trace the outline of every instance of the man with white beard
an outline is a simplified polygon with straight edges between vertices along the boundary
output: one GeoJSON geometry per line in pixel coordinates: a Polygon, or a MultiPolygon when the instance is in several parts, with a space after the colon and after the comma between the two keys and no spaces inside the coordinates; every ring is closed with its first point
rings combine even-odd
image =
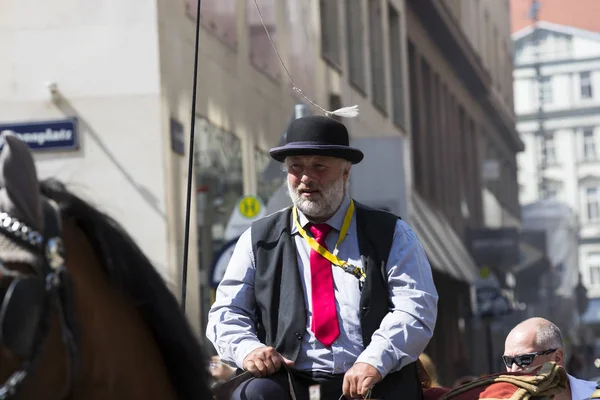
{"type": "Polygon", "coordinates": [[[413,230],[395,215],[363,206],[349,197],[347,187],[351,166],[361,161],[364,153],[349,146],[349,134],[344,125],[329,117],[310,116],[293,120],[288,129],[284,145],[270,150],[271,158],[284,163],[288,176],[288,190],[294,205],[257,221],[240,238],[216,294],[216,300],[211,309],[206,333],[223,361],[250,372],[254,377],[242,383],[233,394],[233,399],[291,399],[290,390],[299,399],[318,398],[325,399],[356,398],[390,399],[394,398],[421,399],[422,392],[415,362],[432,337],[437,315],[437,295],[429,263],[413,230]]]}

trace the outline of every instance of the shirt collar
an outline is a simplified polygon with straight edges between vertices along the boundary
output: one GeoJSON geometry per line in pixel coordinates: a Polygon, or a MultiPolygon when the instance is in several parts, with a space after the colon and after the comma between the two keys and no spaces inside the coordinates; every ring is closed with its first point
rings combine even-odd
{"type": "MultiPolygon", "coordinates": [[[[350,204],[350,196],[347,194],[345,194],[341,205],[333,216],[328,219],[325,223],[326,223],[339,232],[341,230],[347,210],[350,204]]],[[[305,230],[310,221],[298,208],[298,216],[300,224],[305,230]]],[[[292,222],[292,226],[291,233],[294,234],[298,232],[295,223],[292,222]]],[[[347,234],[351,234],[349,230],[347,234]]]]}
{"type": "Polygon", "coordinates": [[[578,379],[568,374],[569,383],[571,391],[572,399],[585,399],[589,398],[595,389],[596,382],[586,381],[578,379]]]}

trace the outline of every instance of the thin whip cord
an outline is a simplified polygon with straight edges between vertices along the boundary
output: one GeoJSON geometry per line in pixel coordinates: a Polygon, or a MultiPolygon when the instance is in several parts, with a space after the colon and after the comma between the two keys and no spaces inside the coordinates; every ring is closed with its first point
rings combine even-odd
{"type": "Polygon", "coordinates": [[[200,18],[201,0],[197,0],[196,26],[195,39],[195,49],[193,75],[192,102],[191,111],[190,137],[189,141],[188,158],[187,192],[186,205],[185,228],[183,263],[182,274],[181,280],[182,282],[181,295],[181,306],[184,314],[186,309],[187,280],[188,262],[190,223],[190,216],[193,174],[194,146],[196,111],[197,83],[198,75],[199,46],[200,24],[200,18]]]}
{"type": "Polygon", "coordinates": [[[256,0],[254,0],[254,3],[259,15],[260,20],[269,41],[273,49],[286,73],[289,79],[292,84],[294,90],[298,93],[311,104],[322,111],[328,116],[332,115],[337,115],[351,117],[357,116],[355,115],[354,108],[353,106],[352,111],[344,110],[328,111],[314,102],[308,97],[304,94],[302,90],[296,85],[289,71],[276,47],[272,39],[268,29],[265,23],[259,6],[256,0]]]}
{"type": "Polygon", "coordinates": [[[306,99],[309,103],[318,108],[328,115],[331,113],[315,103],[303,93],[301,89],[298,88],[293,79],[289,71],[275,45],[273,41],[267,28],[263,18],[262,13],[256,0],[254,0],[254,3],[258,12],[261,23],[264,29],[270,43],[281,64],[290,80],[293,86],[293,89],[306,99]]]}

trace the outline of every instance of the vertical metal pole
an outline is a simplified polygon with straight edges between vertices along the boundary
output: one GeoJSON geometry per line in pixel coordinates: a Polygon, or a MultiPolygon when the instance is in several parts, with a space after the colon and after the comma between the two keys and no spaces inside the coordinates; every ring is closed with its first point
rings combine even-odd
{"type": "Polygon", "coordinates": [[[537,135],[540,145],[540,159],[538,165],[538,193],[540,199],[546,199],[548,194],[547,182],[545,174],[547,166],[547,138],[544,125],[544,104],[543,77],[541,71],[541,52],[540,48],[541,34],[538,23],[539,19],[539,11],[540,5],[538,0],[532,0],[531,11],[530,13],[532,18],[534,29],[533,34],[534,56],[534,65],[538,94],[538,99],[537,120],[539,125],[537,135]]]}
{"type": "MultiPolygon", "coordinates": [[[[181,283],[181,306],[184,313],[186,309],[187,280],[188,262],[190,227],[190,220],[192,189],[192,185],[195,180],[193,164],[195,149],[194,141],[195,135],[196,107],[198,72],[199,50],[200,21],[201,0],[197,0],[197,4],[194,58],[193,73],[192,102],[191,111],[191,123],[188,156],[188,169],[186,203],[184,242],[184,249],[182,270],[181,283]]],[[[197,249],[197,243],[195,243],[193,248],[197,249]]]]}

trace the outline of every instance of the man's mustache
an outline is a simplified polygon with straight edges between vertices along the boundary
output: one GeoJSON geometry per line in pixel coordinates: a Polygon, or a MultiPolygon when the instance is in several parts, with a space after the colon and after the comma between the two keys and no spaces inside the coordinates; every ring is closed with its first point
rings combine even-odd
{"type": "Polygon", "coordinates": [[[308,190],[314,190],[319,189],[317,184],[313,182],[311,182],[307,185],[303,184],[297,186],[296,189],[297,191],[308,190]]]}

